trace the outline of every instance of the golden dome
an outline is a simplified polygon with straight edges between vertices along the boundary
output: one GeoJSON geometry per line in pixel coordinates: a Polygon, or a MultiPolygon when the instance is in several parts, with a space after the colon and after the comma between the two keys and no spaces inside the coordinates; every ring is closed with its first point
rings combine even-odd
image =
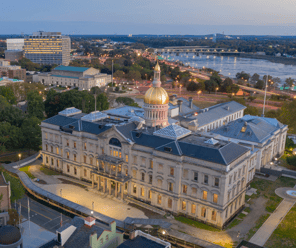
{"type": "Polygon", "coordinates": [[[145,94],[144,99],[144,103],[151,104],[167,104],[169,101],[169,97],[166,91],[166,90],[161,87],[150,87],[145,94]]]}
{"type": "Polygon", "coordinates": [[[158,63],[158,60],[157,63],[154,69],[154,71],[160,71],[160,67],[158,63]]]}

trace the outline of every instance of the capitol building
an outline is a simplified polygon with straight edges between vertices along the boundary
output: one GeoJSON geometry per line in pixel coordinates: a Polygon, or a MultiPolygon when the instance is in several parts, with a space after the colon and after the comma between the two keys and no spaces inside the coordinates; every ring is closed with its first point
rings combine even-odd
{"type": "Polygon", "coordinates": [[[43,164],[51,168],[73,177],[91,182],[93,187],[99,194],[125,201],[132,201],[150,209],[160,209],[173,214],[186,216],[222,229],[244,207],[246,189],[254,177],[255,171],[266,166],[283,154],[288,126],[282,124],[275,119],[255,116],[243,115],[245,107],[235,102],[222,103],[206,109],[200,109],[193,105],[192,99],[179,98],[175,95],[170,97],[161,86],[160,75],[160,67],[157,62],[154,71],[153,86],[148,89],[145,95],[143,108],[126,106],[107,110],[102,112],[98,111],[87,114],[76,108],[68,108],[41,123],[43,164]]]}

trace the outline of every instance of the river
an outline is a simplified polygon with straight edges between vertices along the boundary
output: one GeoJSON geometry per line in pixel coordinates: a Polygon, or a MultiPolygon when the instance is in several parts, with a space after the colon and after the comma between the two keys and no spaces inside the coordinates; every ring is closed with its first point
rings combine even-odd
{"type": "Polygon", "coordinates": [[[198,56],[192,53],[180,53],[178,57],[176,54],[163,54],[162,57],[169,61],[174,61],[178,60],[183,62],[185,65],[189,65],[196,68],[200,68],[204,67],[213,69],[220,72],[223,76],[235,77],[236,73],[244,71],[252,76],[254,73],[258,73],[262,77],[267,74],[272,76],[280,78],[283,83],[286,78],[290,77],[296,79],[296,65],[286,65],[279,63],[274,63],[266,60],[227,56],[201,55],[198,56]]]}

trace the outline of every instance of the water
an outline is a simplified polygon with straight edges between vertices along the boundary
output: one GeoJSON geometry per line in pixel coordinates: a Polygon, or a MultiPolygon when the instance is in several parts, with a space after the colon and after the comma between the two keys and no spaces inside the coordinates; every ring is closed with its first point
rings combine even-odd
{"type": "Polygon", "coordinates": [[[280,78],[283,83],[286,78],[290,77],[296,79],[296,65],[286,65],[279,63],[274,63],[266,60],[246,58],[239,57],[225,56],[203,55],[198,56],[192,53],[186,54],[181,52],[178,57],[176,54],[164,54],[161,56],[170,61],[174,61],[178,60],[183,62],[185,65],[189,65],[196,68],[200,68],[204,67],[213,69],[220,72],[223,76],[235,77],[236,73],[243,71],[250,74],[251,76],[255,73],[259,74],[262,77],[267,74],[272,76],[280,78]]]}

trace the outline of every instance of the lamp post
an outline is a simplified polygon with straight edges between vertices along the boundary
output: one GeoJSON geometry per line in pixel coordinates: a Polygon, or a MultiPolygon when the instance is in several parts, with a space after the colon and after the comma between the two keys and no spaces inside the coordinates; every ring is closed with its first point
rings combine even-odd
{"type": "Polygon", "coordinates": [[[198,96],[198,101],[199,99],[199,95],[201,94],[201,90],[200,90],[197,92],[198,96]]]}
{"type": "Polygon", "coordinates": [[[19,160],[19,166],[20,164],[21,154],[22,153],[18,154],[19,160]]]}
{"type": "Polygon", "coordinates": [[[215,93],[216,95],[219,88],[218,87],[214,90],[216,90],[215,93]]]}

